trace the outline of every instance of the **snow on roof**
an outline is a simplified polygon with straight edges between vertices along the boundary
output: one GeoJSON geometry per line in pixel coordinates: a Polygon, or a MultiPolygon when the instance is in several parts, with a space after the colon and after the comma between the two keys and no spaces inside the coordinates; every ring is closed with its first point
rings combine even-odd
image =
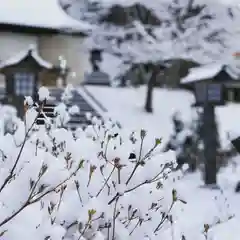
{"type": "Polygon", "coordinates": [[[189,74],[185,77],[181,79],[181,84],[185,84],[202,80],[209,79],[213,78],[214,77],[221,71],[224,69],[233,79],[238,79],[238,75],[229,67],[223,64],[217,63],[211,63],[213,64],[208,64],[198,67],[191,68],[189,71],[189,74]]]}
{"type": "Polygon", "coordinates": [[[0,24],[8,24],[25,26],[61,30],[68,30],[74,32],[80,32],[91,29],[88,24],[74,19],[65,13],[59,4],[58,0],[1,0],[0,13],[0,24]]]}
{"type": "Polygon", "coordinates": [[[20,52],[14,56],[13,56],[5,61],[1,61],[0,64],[0,69],[5,67],[17,64],[20,62],[30,54],[40,66],[44,67],[48,69],[54,68],[52,67],[54,66],[50,63],[41,58],[41,57],[38,53],[35,47],[34,46],[30,46],[28,49],[20,52]]]}

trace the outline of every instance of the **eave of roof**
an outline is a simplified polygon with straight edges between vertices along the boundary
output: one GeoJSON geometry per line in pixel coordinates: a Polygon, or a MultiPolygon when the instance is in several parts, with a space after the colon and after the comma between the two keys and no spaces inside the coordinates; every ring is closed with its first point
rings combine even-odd
{"type": "Polygon", "coordinates": [[[67,33],[80,33],[89,31],[92,27],[90,25],[84,22],[74,19],[67,14],[61,7],[57,0],[30,0],[2,0],[0,10],[0,24],[4,25],[29,27],[34,28],[54,30],[67,33]]]}
{"type": "Polygon", "coordinates": [[[223,70],[227,72],[226,73],[233,79],[236,80],[240,77],[238,75],[230,66],[219,63],[214,63],[210,64],[207,64],[202,66],[191,68],[187,76],[181,79],[181,84],[189,84],[200,81],[214,78],[217,74],[223,70]]]}
{"type": "Polygon", "coordinates": [[[38,53],[35,47],[33,46],[29,46],[29,48],[20,52],[13,56],[8,59],[5,60],[0,62],[0,69],[1,69],[18,64],[19,63],[26,58],[26,57],[30,55],[40,66],[45,68],[47,69],[51,69],[54,67],[53,64],[50,63],[43,59],[38,53]]]}

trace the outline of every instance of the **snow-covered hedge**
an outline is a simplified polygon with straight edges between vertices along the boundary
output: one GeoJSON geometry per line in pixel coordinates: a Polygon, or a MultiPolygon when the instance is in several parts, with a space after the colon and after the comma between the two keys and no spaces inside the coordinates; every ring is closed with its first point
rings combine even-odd
{"type": "MultiPolygon", "coordinates": [[[[24,123],[18,119],[15,129],[0,136],[0,239],[7,240],[33,240],[100,240],[159,239],[162,232],[167,233],[172,223],[171,210],[176,205],[186,203],[183,199],[179,198],[178,193],[170,187],[172,182],[176,178],[178,173],[171,172],[175,164],[175,156],[172,151],[161,155],[155,153],[161,142],[160,138],[153,139],[150,147],[146,130],[131,133],[127,133],[111,120],[103,122],[95,117],[91,118],[93,123],[84,130],[80,128],[74,133],[64,128],[59,126],[59,116],[66,113],[63,103],[56,111],[57,124],[52,124],[48,118],[46,126],[36,126],[36,119],[42,110],[42,105],[33,108],[33,101],[28,97],[25,104],[26,113],[24,123]]],[[[43,88],[40,92],[47,98],[48,94],[43,88]]]]}

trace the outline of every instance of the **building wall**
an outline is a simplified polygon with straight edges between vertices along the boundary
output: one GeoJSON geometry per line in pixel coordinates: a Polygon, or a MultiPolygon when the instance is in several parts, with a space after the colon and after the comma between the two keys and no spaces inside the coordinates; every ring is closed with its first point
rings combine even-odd
{"type": "MultiPolygon", "coordinates": [[[[0,35],[0,61],[2,61],[6,60],[11,57],[12,57],[23,50],[27,49],[31,44],[37,44],[38,40],[37,36],[24,34],[19,33],[7,32],[2,32],[1,30],[0,35]]],[[[0,74],[0,86],[4,85],[4,76],[0,74]]]]}
{"type": "Polygon", "coordinates": [[[59,65],[59,56],[63,56],[67,62],[67,66],[70,67],[70,71],[77,73],[75,79],[69,75],[67,81],[69,83],[76,85],[80,84],[84,78],[84,74],[89,67],[89,57],[84,48],[82,44],[83,42],[83,38],[79,36],[75,36],[58,34],[56,35],[43,35],[39,37],[39,52],[43,59],[47,60],[55,65],[59,65]]]}
{"type": "Polygon", "coordinates": [[[23,50],[26,50],[32,44],[37,45],[38,41],[38,40],[37,36],[24,34],[19,33],[5,32],[0,32],[0,61],[5,60],[15,55],[23,50]]]}
{"type": "MultiPolygon", "coordinates": [[[[55,65],[59,65],[59,56],[61,55],[67,60],[67,64],[71,71],[77,73],[75,78],[68,76],[67,81],[75,85],[76,85],[83,81],[85,72],[90,68],[89,60],[89,56],[82,44],[83,42],[83,37],[78,36],[64,35],[60,34],[44,35],[39,36],[35,35],[30,35],[18,33],[6,32],[0,32],[0,61],[4,61],[20,52],[20,51],[25,50],[32,44],[35,44],[38,48],[39,53],[42,58],[54,64],[55,65]]],[[[4,85],[4,76],[0,74],[0,85],[4,85]]]]}

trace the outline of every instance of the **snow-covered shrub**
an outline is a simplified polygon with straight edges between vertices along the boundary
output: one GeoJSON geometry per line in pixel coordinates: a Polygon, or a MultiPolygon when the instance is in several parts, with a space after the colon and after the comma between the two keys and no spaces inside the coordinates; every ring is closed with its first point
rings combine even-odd
{"type": "MultiPolygon", "coordinates": [[[[84,130],[80,128],[74,133],[49,122],[47,126],[35,127],[36,120],[42,111],[45,100],[49,95],[45,90],[38,91],[43,94],[42,102],[34,109],[29,97],[25,104],[25,121],[18,125],[18,131],[0,137],[0,150],[4,158],[0,159],[0,240],[16,240],[20,239],[29,240],[91,240],[97,240],[158,239],[171,232],[170,228],[173,221],[171,210],[177,205],[185,202],[171,186],[178,173],[172,171],[175,164],[175,156],[173,151],[159,155],[156,150],[162,142],[160,138],[153,139],[151,146],[149,146],[148,136],[145,130],[129,133],[110,120],[104,123],[100,120],[90,116],[92,123],[84,130]]],[[[64,111],[59,107],[60,116],[64,111]]]]}
{"type": "MultiPolygon", "coordinates": [[[[167,144],[165,147],[165,151],[170,149],[176,151],[177,157],[177,162],[180,167],[185,164],[189,164],[189,170],[194,172],[199,165],[204,163],[204,154],[203,149],[204,151],[203,138],[203,127],[202,112],[197,110],[195,115],[190,123],[183,122],[182,118],[180,113],[173,114],[172,119],[173,123],[174,131],[167,144]]],[[[218,168],[220,168],[226,160],[232,157],[232,152],[231,150],[227,152],[223,151],[220,144],[219,139],[218,130],[216,135],[217,143],[217,150],[218,164],[218,168]]]]}
{"type": "Polygon", "coordinates": [[[4,105],[0,106],[0,117],[1,115],[0,124],[0,134],[1,136],[6,134],[8,133],[12,134],[16,131],[20,120],[17,116],[17,112],[15,108],[9,105],[4,105]]]}
{"type": "Polygon", "coordinates": [[[174,131],[167,144],[164,151],[168,151],[170,149],[176,151],[178,168],[181,168],[184,164],[188,164],[189,168],[191,171],[195,171],[197,166],[197,161],[199,156],[201,145],[201,139],[198,133],[199,125],[199,119],[192,121],[191,125],[187,127],[187,124],[182,121],[180,113],[176,112],[172,117],[174,131]]]}
{"type": "Polygon", "coordinates": [[[67,125],[70,120],[71,116],[80,113],[80,111],[79,107],[75,105],[70,107],[68,107],[69,104],[73,96],[74,87],[70,84],[68,84],[61,96],[61,101],[54,109],[54,118],[45,122],[47,123],[51,122],[54,127],[61,128],[67,128],[67,125]]]}

